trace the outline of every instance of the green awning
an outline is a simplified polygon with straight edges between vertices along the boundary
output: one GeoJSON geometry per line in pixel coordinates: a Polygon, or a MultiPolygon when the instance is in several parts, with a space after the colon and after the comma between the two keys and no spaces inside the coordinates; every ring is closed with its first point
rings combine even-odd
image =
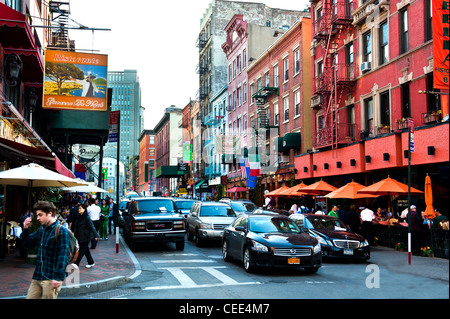
{"type": "Polygon", "coordinates": [[[301,146],[301,133],[297,132],[298,133],[287,133],[283,138],[283,146],[285,149],[294,148],[300,148],[301,146]]]}
{"type": "Polygon", "coordinates": [[[195,189],[197,190],[201,188],[199,187],[207,180],[203,180],[199,182],[195,185],[195,189]]]}
{"type": "Polygon", "coordinates": [[[277,145],[277,151],[280,152],[284,151],[285,149],[283,145],[283,137],[276,137],[273,142],[273,151],[275,151],[277,145]]]}
{"type": "Polygon", "coordinates": [[[179,176],[184,174],[186,172],[180,171],[178,171],[178,167],[177,165],[174,165],[170,166],[161,166],[156,168],[155,171],[155,178],[168,178],[179,177],[179,176]]]}

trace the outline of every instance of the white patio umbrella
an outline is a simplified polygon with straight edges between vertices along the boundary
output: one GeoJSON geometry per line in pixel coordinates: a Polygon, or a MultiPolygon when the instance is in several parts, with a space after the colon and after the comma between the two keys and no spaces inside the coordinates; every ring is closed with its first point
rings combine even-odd
{"type": "Polygon", "coordinates": [[[88,183],[88,185],[78,186],[69,187],[65,187],[61,189],[63,192],[70,193],[76,193],[74,192],[83,193],[107,193],[109,192],[99,187],[92,183],[88,183]]]}
{"type": "Polygon", "coordinates": [[[74,179],[45,168],[35,163],[31,163],[20,167],[0,172],[0,184],[28,187],[58,187],[56,188],[87,185],[87,183],[78,181],[74,179]]]}

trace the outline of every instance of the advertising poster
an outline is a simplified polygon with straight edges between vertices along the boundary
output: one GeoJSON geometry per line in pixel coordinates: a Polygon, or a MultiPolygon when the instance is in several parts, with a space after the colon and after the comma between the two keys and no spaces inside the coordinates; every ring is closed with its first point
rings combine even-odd
{"type": "Polygon", "coordinates": [[[44,82],[43,105],[43,109],[60,109],[71,110],[94,111],[107,111],[107,66],[108,56],[106,55],[50,50],[46,50],[45,55],[45,67],[44,82]]]}

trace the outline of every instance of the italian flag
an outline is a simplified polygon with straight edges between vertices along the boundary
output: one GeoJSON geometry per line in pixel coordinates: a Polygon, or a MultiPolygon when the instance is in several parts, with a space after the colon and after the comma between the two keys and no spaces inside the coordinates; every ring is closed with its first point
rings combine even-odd
{"type": "Polygon", "coordinates": [[[259,157],[259,155],[253,154],[249,154],[248,160],[249,159],[250,172],[250,176],[260,176],[261,174],[261,165],[259,157]]]}

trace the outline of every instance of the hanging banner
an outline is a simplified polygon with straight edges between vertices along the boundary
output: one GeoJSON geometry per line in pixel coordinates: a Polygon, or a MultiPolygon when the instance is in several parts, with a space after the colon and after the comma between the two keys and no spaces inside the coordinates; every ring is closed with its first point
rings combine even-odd
{"type": "Polygon", "coordinates": [[[449,32],[449,10],[450,2],[447,0],[432,0],[432,14],[433,36],[433,65],[434,69],[433,76],[433,85],[435,89],[444,89],[448,90],[449,86],[449,66],[450,56],[449,49],[450,51],[449,32]]]}
{"type": "Polygon", "coordinates": [[[45,55],[45,67],[44,82],[43,105],[43,109],[61,109],[72,110],[95,111],[107,111],[107,67],[108,55],[82,53],[67,51],[46,50],[45,55]]]}

